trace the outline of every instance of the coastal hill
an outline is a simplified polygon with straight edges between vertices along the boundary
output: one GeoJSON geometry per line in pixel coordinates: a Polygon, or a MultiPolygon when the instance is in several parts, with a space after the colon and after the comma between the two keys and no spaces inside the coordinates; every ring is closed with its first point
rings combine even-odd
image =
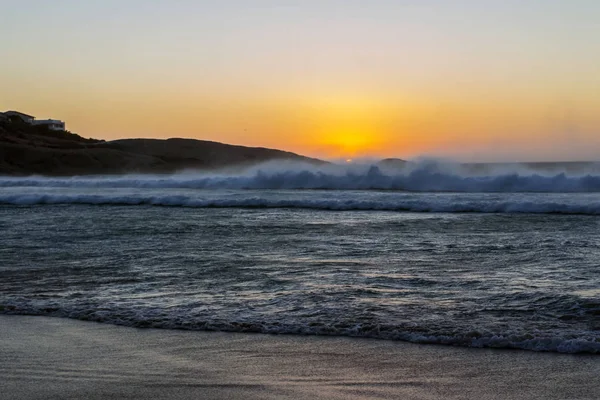
{"type": "Polygon", "coordinates": [[[88,139],[66,131],[54,131],[42,126],[34,126],[17,121],[0,121],[0,175],[63,175],[142,173],[170,173],[185,169],[210,169],[232,167],[243,167],[268,161],[281,160],[306,162],[320,164],[325,161],[304,157],[293,153],[278,150],[229,145],[216,142],[190,139],[127,139],[111,141],[88,139]]]}

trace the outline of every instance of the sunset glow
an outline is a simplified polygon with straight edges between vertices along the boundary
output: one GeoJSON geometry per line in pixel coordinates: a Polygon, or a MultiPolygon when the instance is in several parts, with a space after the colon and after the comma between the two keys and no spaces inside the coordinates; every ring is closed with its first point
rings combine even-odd
{"type": "Polygon", "coordinates": [[[126,2],[108,1],[91,4],[65,0],[54,2],[28,0],[5,10],[0,32],[6,43],[0,68],[0,110],[15,109],[44,118],[65,119],[68,129],[85,136],[110,140],[125,137],[187,137],[236,144],[278,148],[317,157],[330,158],[443,156],[466,160],[495,160],[596,159],[600,153],[600,53],[592,51],[600,34],[600,3],[593,1],[549,2],[412,2],[379,0],[371,2],[236,1],[126,2]]]}

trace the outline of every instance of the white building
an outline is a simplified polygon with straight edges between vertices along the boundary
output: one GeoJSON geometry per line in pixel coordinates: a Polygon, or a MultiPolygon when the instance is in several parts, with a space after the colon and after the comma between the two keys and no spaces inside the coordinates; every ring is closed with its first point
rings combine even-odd
{"type": "Polygon", "coordinates": [[[31,125],[38,126],[42,125],[47,127],[48,129],[58,131],[64,131],[65,129],[65,124],[63,121],[52,119],[48,119],[44,120],[33,120],[31,125]]]}
{"type": "Polygon", "coordinates": [[[65,131],[65,122],[58,120],[52,119],[40,120],[36,120],[34,116],[33,116],[16,111],[7,111],[2,114],[8,119],[13,119],[18,118],[22,121],[28,124],[36,126],[46,126],[48,129],[56,131],[65,131]]]}

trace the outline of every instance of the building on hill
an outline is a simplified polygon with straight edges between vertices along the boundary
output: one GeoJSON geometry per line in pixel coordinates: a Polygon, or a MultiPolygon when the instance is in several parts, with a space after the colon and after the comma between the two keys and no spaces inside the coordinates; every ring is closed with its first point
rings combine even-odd
{"type": "Polygon", "coordinates": [[[65,122],[56,119],[36,120],[34,116],[33,116],[16,111],[7,111],[0,114],[0,120],[4,119],[13,120],[20,120],[25,123],[29,124],[33,126],[44,126],[51,130],[58,131],[65,131],[65,122]]]}
{"type": "Polygon", "coordinates": [[[64,131],[65,129],[65,124],[63,121],[52,119],[49,119],[45,120],[34,120],[31,125],[38,126],[46,126],[48,129],[56,131],[64,131]]]}
{"type": "Polygon", "coordinates": [[[36,117],[16,111],[7,111],[3,113],[7,118],[12,120],[13,119],[18,118],[23,122],[31,124],[35,118],[36,117]]]}

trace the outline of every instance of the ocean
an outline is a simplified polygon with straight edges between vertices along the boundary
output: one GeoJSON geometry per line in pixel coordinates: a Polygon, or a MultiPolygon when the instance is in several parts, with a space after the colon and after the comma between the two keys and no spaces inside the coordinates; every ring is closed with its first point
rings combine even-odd
{"type": "Polygon", "coordinates": [[[57,178],[0,176],[0,314],[41,315],[79,319],[134,327],[302,335],[332,335],[474,347],[506,348],[569,353],[600,353],[600,174],[588,173],[505,171],[477,175],[427,167],[406,171],[386,171],[374,166],[339,170],[272,165],[243,172],[211,173],[187,172],[165,176],[141,175],[57,178]]]}

